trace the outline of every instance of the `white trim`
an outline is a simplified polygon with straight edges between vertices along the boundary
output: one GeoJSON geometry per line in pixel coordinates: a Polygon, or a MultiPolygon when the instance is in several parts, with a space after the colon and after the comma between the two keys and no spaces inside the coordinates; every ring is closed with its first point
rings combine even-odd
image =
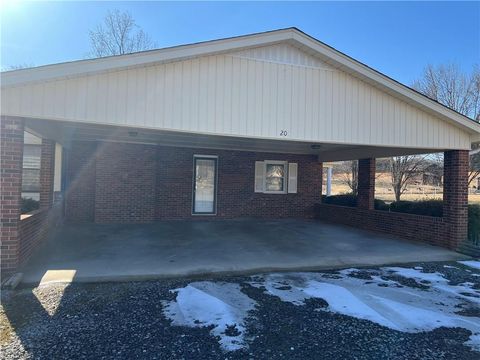
{"type": "Polygon", "coordinates": [[[335,69],[328,68],[320,66],[316,66],[299,64],[295,64],[283,61],[277,61],[269,59],[265,59],[257,58],[250,56],[244,56],[231,54],[227,54],[225,55],[233,58],[237,58],[256,61],[261,62],[275,64],[287,65],[292,66],[303,68],[319,70],[325,71],[336,72],[340,72],[339,70],[335,69]]]}
{"type": "Polygon", "coordinates": [[[208,155],[194,154],[194,158],[198,157],[201,158],[212,158],[216,159],[220,158],[216,155],[208,155]]]}
{"type": "Polygon", "coordinates": [[[86,60],[80,60],[31,68],[2,72],[1,77],[2,86],[11,86],[28,82],[43,81],[61,77],[72,77],[85,74],[91,74],[104,71],[110,71],[165,62],[176,61],[201,56],[219,53],[242,50],[242,49],[270,44],[275,44],[292,38],[292,28],[287,28],[268,32],[208,41],[134,53],[86,60]]]}
{"type": "Polygon", "coordinates": [[[292,194],[296,194],[298,190],[298,163],[294,162],[289,162],[288,165],[288,170],[287,174],[288,179],[287,186],[287,193],[292,194]]]}

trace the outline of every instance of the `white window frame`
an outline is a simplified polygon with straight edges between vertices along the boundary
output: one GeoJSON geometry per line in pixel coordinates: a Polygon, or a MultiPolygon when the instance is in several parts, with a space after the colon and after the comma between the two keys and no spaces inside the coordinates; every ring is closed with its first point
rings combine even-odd
{"type": "Polygon", "coordinates": [[[270,160],[265,160],[264,163],[264,167],[263,188],[263,192],[267,194],[287,194],[288,192],[288,162],[286,161],[270,160]],[[283,190],[281,191],[271,191],[267,190],[266,184],[267,174],[267,165],[283,165],[284,167],[284,173],[283,190]]]}

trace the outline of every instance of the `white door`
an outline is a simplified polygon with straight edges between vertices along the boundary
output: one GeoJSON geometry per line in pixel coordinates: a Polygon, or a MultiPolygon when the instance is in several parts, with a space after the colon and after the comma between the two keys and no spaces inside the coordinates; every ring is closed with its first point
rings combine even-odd
{"type": "Polygon", "coordinates": [[[216,210],[216,184],[217,158],[198,157],[194,157],[194,177],[193,192],[194,190],[193,211],[194,214],[215,214],[216,210]]]}

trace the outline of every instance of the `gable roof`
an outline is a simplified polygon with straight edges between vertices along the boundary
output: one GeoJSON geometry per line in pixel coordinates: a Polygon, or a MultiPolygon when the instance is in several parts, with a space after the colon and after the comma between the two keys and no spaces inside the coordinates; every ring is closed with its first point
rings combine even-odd
{"type": "Polygon", "coordinates": [[[431,114],[462,128],[474,136],[474,141],[480,141],[480,124],[465,116],[435,101],[341,52],[294,27],[241,36],[145,51],[124,55],[120,55],[86,60],[82,60],[11,71],[1,73],[1,83],[2,87],[14,86],[32,82],[39,82],[62,78],[66,78],[168,62],[215,54],[230,53],[235,51],[287,42],[308,53],[317,56],[326,63],[354,76],[386,92],[431,114]]]}

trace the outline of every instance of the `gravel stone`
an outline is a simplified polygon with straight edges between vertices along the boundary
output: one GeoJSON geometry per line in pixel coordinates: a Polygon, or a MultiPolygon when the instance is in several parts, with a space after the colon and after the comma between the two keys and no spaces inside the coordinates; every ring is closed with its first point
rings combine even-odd
{"type": "MultiPolygon", "coordinates": [[[[2,291],[2,305],[0,309],[0,359],[248,359],[420,359],[424,360],[457,359],[480,359],[480,354],[462,343],[469,339],[470,332],[462,328],[439,328],[429,332],[413,333],[404,333],[386,328],[372,322],[321,310],[329,305],[322,299],[307,299],[304,306],[296,306],[264,293],[262,289],[249,285],[250,277],[208,277],[201,280],[208,281],[226,281],[239,283],[243,292],[259,304],[246,322],[248,348],[232,352],[225,352],[220,348],[218,340],[210,334],[211,327],[194,328],[171,325],[162,313],[162,300],[174,300],[176,295],[169,290],[180,288],[197,279],[174,279],[144,282],[89,284],[55,284],[32,288],[2,291]]],[[[467,282],[478,284],[480,271],[460,266],[455,263],[419,263],[425,272],[440,272],[454,285],[467,282]]],[[[428,288],[428,284],[412,283],[393,274],[388,279],[399,281],[402,285],[428,288]]],[[[353,276],[369,279],[375,268],[356,271],[353,276]]],[[[460,308],[466,316],[479,317],[480,309],[460,308]]],[[[238,329],[230,326],[225,333],[229,336],[238,336],[238,329]]],[[[334,278],[338,271],[322,272],[334,278]]]]}

